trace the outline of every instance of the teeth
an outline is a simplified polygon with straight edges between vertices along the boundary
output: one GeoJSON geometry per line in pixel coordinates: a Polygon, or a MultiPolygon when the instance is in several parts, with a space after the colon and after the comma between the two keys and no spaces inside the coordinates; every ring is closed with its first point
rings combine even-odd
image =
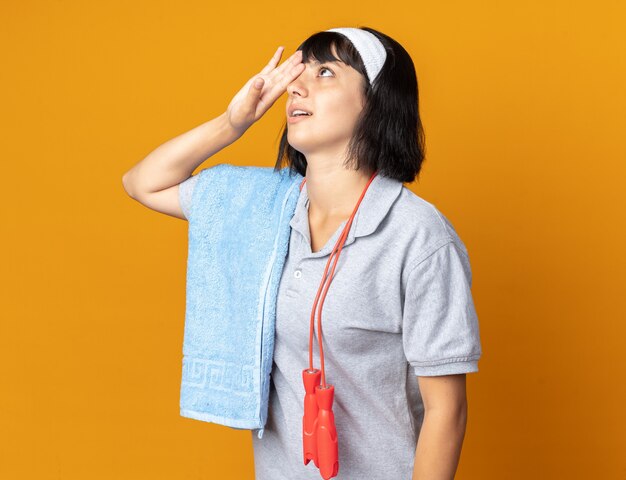
{"type": "Polygon", "coordinates": [[[306,112],[302,110],[294,110],[294,113],[293,111],[292,116],[307,115],[312,115],[308,112],[306,112]]]}

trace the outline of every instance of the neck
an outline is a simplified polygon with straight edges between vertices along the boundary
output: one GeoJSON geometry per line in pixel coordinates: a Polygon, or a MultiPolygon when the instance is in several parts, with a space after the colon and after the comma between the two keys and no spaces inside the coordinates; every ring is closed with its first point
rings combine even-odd
{"type": "Polygon", "coordinates": [[[306,172],[306,183],[309,202],[309,219],[319,222],[338,220],[342,221],[350,217],[358,201],[373,173],[362,170],[348,170],[340,165],[329,168],[315,168],[308,164],[306,172]]]}

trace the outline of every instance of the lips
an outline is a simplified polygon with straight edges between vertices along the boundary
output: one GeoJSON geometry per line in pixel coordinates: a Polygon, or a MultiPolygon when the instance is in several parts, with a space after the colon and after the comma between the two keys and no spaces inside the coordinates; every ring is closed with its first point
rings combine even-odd
{"type": "Polygon", "coordinates": [[[290,124],[297,123],[305,120],[306,119],[311,118],[311,116],[307,115],[298,115],[296,116],[291,116],[287,117],[287,123],[290,124]]]}
{"type": "Polygon", "coordinates": [[[287,113],[288,117],[312,116],[312,112],[306,107],[302,105],[297,104],[293,104],[288,107],[287,113]],[[294,113],[297,114],[301,113],[304,112],[308,114],[309,115],[294,115],[294,113]]]}

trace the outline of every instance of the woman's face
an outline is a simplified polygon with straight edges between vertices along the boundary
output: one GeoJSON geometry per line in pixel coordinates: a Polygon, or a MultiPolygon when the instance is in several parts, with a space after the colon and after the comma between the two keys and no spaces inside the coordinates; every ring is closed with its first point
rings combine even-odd
{"type": "MultiPolygon", "coordinates": [[[[363,76],[353,68],[342,62],[329,62],[320,64],[311,58],[305,69],[287,88],[288,98],[286,106],[287,113],[288,143],[308,158],[319,156],[342,156],[352,136],[356,122],[364,106],[363,85],[363,76]],[[309,116],[290,117],[290,110],[295,107],[313,114],[309,116]]],[[[332,53],[337,56],[334,48],[332,53]]]]}

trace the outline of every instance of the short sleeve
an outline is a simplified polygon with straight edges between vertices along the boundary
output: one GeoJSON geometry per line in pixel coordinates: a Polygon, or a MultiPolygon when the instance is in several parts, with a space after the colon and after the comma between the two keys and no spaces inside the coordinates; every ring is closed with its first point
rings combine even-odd
{"type": "Polygon", "coordinates": [[[439,247],[435,251],[412,268],[407,279],[402,324],[402,336],[404,352],[409,363],[417,376],[431,376],[478,372],[478,360],[482,353],[478,321],[471,292],[472,276],[468,257],[452,239],[451,241],[439,247]]]}
{"type": "Polygon", "coordinates": [[[195,175],[193,175],[184,181],[179,184],[179,201],[181,209],[186,219],[189,219],[189,214],[191,210],[191,206],[193,190],[196,183],[199,177],[199,173],[195,175]]]}

